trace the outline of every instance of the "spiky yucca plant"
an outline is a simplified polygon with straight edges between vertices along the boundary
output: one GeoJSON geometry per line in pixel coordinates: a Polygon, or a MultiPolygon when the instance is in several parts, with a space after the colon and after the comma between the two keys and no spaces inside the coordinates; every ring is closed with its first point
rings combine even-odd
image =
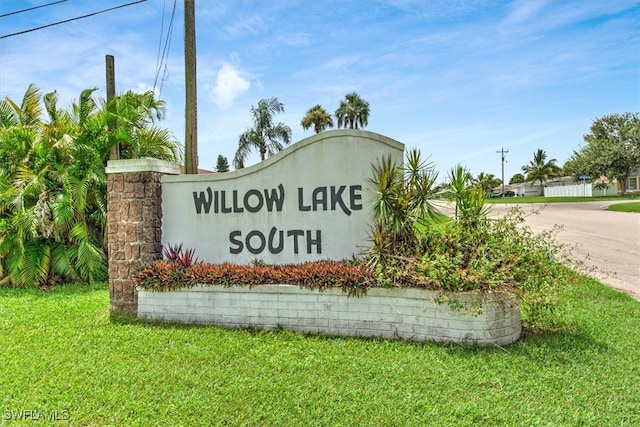
{"type": "Polygon", "coordinates": [[[371,238],[373,244],[369,254],[370,263],[378,270],[386,268],[391,258],[404,257],[414,255],[417,248],[417,226],[423,224],[436,216],[436,211],[431,201],[434,193],[435,183],[437,176],[432,164],[422,160],[419,149],[412,149],[407,152],[404,166],[393,162],[391,156],[386,156],[373,166],[372,176],[369,180],[374,192],[374,204],[373,211],[374,221],[371,238]]]}

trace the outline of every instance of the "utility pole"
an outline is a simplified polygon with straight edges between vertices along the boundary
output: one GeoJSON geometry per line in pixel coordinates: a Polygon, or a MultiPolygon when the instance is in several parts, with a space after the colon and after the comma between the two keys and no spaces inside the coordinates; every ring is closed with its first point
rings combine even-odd
{"type": "MultiPolygon", "coordinates": [[[[115,96],[115,63],[114,56],[110,55],[105,55],[106,75],[106,94],[107,106],[112,101],[115,96]]],[[[109,155],[109,160],[119,160],[120,158],[119,144],[117,142],[111,149],[109,155]]],[[[108,129],[110,134],[115,129],[115,124],[111,119],[108,123],[108,129]]]]}
{"type": "Polygon", "coordinates": [[[496,152],[500,154],[501,154],[502,166],[502,173],[501,177],[502,181],[502,196],[500,197],[504,197],[505,186],[504,167],[505,160],[505,156],[509,151],[502,148],[501,149],[501,150],[496,152]]]}
{"type": "Polygon", "coordinates": [[[184,0],[184,21],[185,43],[185,84],[186,88],[185,109],[185,174],[197,174],[198,170],[197,137],[197,102],[196,79],[196,49],[195,26],[195,0],[184,0]]]}

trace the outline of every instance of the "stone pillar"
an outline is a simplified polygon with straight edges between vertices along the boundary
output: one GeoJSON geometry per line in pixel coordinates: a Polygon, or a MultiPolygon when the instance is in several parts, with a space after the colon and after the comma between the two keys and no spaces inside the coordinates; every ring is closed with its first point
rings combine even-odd
{"type": "Polygon", "coordinates": [[[139,266],[162,258],[162,207],[161,176],[168,174],[176,175],[180,173],[179,164],[153,159],[109,160],[106,170],[107,176],[107,227],[110,309],[112,313],[121,312],[137,314],[138,296],[131,277],[139,266]]]}

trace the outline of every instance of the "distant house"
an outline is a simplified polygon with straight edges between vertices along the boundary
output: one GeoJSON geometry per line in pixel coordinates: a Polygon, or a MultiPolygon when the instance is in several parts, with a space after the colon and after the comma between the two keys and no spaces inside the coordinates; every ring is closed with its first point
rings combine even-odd
{"type": "Polygon", "coordinates": [[[533,183],[529,182],[516,184],[511,185],[512,189],[516,194],[516,196],[539,196],[543,195],[543,190],[541,182],[538,180],[533,183]]]}
{"type": "MultiPolygon", "coordinates": [[[[636,193],[640,192],[640,166],[632,171],[630,175],[627,179],[626,186],[626,191],[629,193],[636,193]]],[[[621,190],[619,184],[617,190],[619,191],[621,190]]]]}

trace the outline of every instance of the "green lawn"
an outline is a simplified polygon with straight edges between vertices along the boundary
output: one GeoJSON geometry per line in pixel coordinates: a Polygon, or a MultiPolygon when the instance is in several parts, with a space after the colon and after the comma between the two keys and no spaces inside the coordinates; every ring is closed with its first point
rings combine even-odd
{"type": "Polygon", "coordinates": [[[628,203],[625,203],[615,204],[608,207],[608,210],[613,211],[623,212],[627,212],[640,213],[640,202],[632,202],[628,203]]]}
{"type": "Polygon", "coordinates": [[[624,196],[612,195],[614,196],[590,197],[550,197],[538,196],[516,197],[512,197],[491,199],[487,199],[487,203],[516,203],[520,204],[525,203],[551,203],[582,202],[605,201],[609,201],[630,200],[628,201],[640,200],[640,195],[632,195],[624,196]]]}
{"type": "Polygon", "coordinates": [[[61,415],[70,419],[49,424],[134,426],[261,425],[346,426],[361,425],[429,425],[454,426],[465,425],[640,426],[640,302],[587,278],[564,294],[566,331],[527,339],[506,348],[482,348],[426,343],[305,336],[285,331],[273,332],[146,324],[130,318],[109,319],[107,286],[84,287],[68,285],[46,292],[0,288],[0,406],[5,424],[16,412],[27,410],[36,416],[61,415]]]}

